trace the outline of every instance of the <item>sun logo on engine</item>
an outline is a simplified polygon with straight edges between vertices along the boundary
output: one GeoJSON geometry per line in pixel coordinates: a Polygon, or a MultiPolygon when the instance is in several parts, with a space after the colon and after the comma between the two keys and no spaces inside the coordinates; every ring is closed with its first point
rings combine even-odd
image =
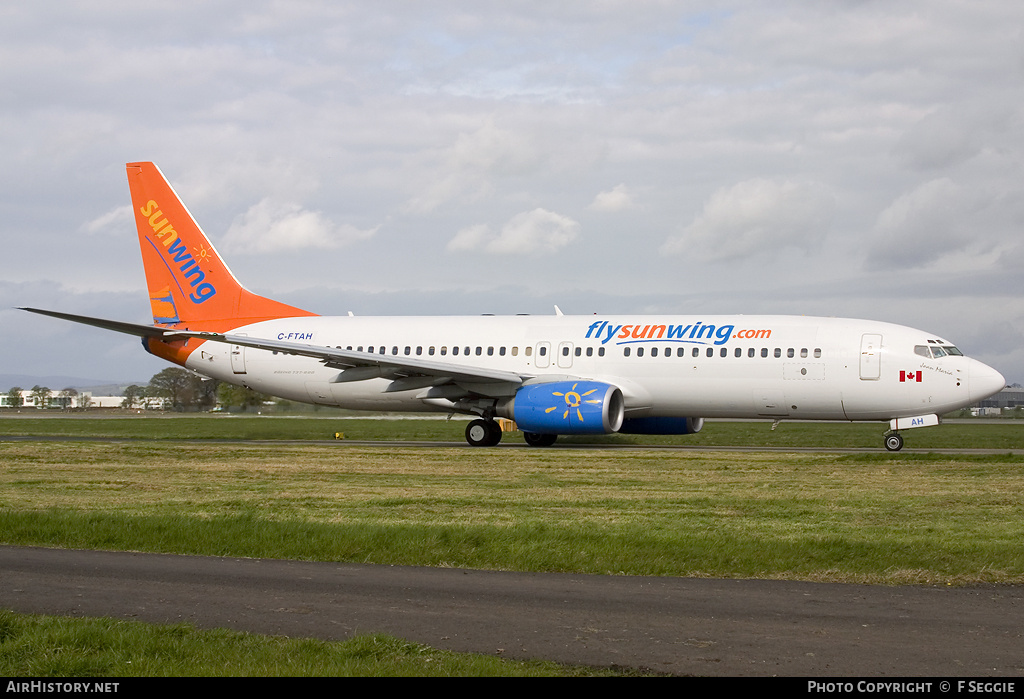
{"type": "Polygon", "coordinates": [[[595,388],[582,394],[575,391],[578,384],[573,384],[572,389],[564,393],[556,391],[552,393],[552,397],[561,397],[564,402],[564,406],[560,405],[556,405],[545,410],[545,413],[550,413],[564,407],[563,418],[571,421],[571,415],[574,411],[580,422],[585,421],[580,408],[583,403],[592,404],[600,404],[601,400],[584,400],[585,397],[594,393],[599,389],[595,388]]]}

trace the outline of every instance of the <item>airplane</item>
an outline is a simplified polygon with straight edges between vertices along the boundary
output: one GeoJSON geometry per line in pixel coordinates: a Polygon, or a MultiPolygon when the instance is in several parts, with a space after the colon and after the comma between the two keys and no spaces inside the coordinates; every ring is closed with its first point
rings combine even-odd
{"type": "Polygon", "coordinates": [[[395,317],[322,316],[252,293],[242,286],[156,165],[140,161],[126,166],[153,318],[151,326],[32,308],[22,310],[138,336],[149,353],[202,375],[293,401],[371,411],[429,411],[471,415],[464,437],[471,446],[495,446],[503,437],[497,418],[512,420],[532,447],[551,446],[559,435],[628,434],[691,434],[701,431],[705,418],[744,418],[890,422],[882,444],[892,452],[904,447],[901,430],[938,425],[942,414],[976,403],[1003,389],[1006,381],[997,370],[963,355],[954,344],[934,334],[890,323],[826,317],[721,315],[563,315],[556,305],[553,316],[395,317]]]}

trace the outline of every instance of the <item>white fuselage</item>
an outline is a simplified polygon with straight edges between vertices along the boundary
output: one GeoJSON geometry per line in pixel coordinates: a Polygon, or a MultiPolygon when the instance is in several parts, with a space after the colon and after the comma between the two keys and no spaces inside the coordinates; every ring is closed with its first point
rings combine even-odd
{"type": "MultiPolygon", "coordinates": [[[[998,371],[959,354],[945,340],[912,328],[874,321],[788,316],[553,316],[409,317],[304,317],[273,320],[235,328],[231,334],[441,362],[464,367],[495,369],[548,379],[559,377],[591,379],[621,388],[627,416],[732,417],[846,420],[879,420],[948,412],[974,403],[1001,389],[1005,383],[998,371]]],[[[415,385],[398,391],[389,378],[338,381],[341,371],[312,358],[206,341],[191,354],[186,365],[199,373],[287,399],[356,409],[412,411],[452,409],[442,401],[426,400],[424,391],[415,385]]]]}

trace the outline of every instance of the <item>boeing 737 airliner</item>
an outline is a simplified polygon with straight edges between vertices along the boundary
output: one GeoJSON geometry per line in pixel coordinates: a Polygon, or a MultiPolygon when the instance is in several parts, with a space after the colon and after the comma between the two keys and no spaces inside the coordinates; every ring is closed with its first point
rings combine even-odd
{"type": "Polygon", "coordinates": [[[902,326],[863,320],[783,316],[628,316],[400,317],[324,317],[253,294],[242,287],[157,167],[149,162],[126,165],[154,323],[143,325],[27,308],[33,312],[139,336],[148,352],[203,375],[291,400],[362,410],[436,411],[474,415],[465,437],[474,446],[495,446],[503,436],[495,418],[513,419],[530,445],[548,446],[560,435],[621,433],[684,434],[700,431],[704,418],[744,418],[891,421],[883,443],[891,451],[904,446],[899,430],[939,424],[939,415],[977,402],[1003,389],[1005,380],[996,370],[965,356],[943,337],[902,326]]]}

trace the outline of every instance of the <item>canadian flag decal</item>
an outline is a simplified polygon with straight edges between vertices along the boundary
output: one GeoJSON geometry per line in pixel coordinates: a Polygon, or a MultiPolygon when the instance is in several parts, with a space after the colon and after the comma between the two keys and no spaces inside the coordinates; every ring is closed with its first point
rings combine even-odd
{"type": "Polygon", "coordinates": [[[921,382],[922,380],[922,371],[900,371],[900,382],[912,381],[921,382]]]}

